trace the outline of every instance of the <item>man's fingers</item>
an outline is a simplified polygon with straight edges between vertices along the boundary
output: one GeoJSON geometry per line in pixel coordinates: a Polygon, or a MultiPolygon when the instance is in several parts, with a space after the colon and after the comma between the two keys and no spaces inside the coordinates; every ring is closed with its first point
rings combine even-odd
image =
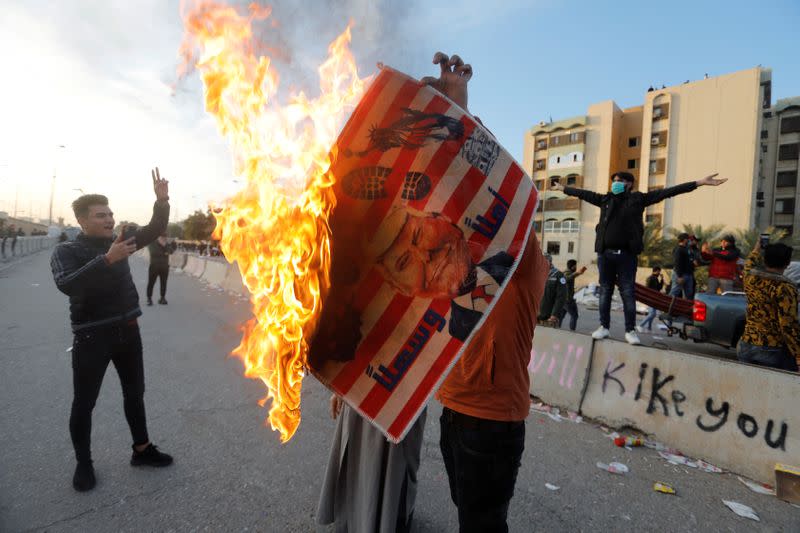
{"type": "Polygon", "coordinates": [[[465,81],[469,81],[473,74],[472,66],[469,64],[465,64],[455,68],[454,72],[456,73],[465,79],[465,81]]]}
{"type": "Polygon", "coordinates": [[[448,62],[448,66],[455,67],[456,69],[464,65],[464,61],[458,55],[454,54],[455,55],[451,56],[448,62]]]}
{"type": "Polygon", "coordinates": [[[437,52],[434,56],[433,63],[440,65],[442,74],[450,72],[449,61],[450,60],[449,56],[441,52],[437,52]]]}
{"type": "Polygon", "coordinates": [[[425,76],[427,77],[423,77],[420,81],[422,84],[435,86],[438,83],[439,79],[431,76],[425,76]]]}

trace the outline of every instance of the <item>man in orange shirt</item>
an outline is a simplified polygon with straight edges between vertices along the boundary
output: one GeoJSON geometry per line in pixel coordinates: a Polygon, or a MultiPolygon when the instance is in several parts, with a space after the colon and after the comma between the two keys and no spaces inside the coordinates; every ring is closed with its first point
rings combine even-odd
{"type": "MultiPolygon", "coordinates": [[[[535,234],[531,232],[520,262],[492,311],[438,391],[437,397],[444,407],[440,421],[441,429],[440,447],[448,474],[452,499],[457,506],[461,533],[508,531],[506,520],[524,447],[525,422],[530,406],[528,366],[538,309],[549,267],[535,234]]],[[[441,77],[423,79],[467,111],[467,85],[473,70],[456,55],[449,57],[439,51],[432,61],[441,66],[441,77]]]]}

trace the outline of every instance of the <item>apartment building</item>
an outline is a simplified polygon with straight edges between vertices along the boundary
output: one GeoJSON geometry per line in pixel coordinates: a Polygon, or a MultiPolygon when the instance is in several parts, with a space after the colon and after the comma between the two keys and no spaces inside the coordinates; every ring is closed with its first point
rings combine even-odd
{"type": "MultiPolygon", "coordinates": [[[[757,195],[766,186],[759,174],[766,164],[761,157],[764,113],[771,108],[771,69],[757,67],[743,71],[646,91],[641,105],[623,109],[611,100],[590,105],[585,115],[555,122],[538,124],[525,132],[523,164],[535,181],[544,199],[539,211],[536,228],[545,248],[551,251],[559,267],[572,257],[584,265],[594,261],[595,226],[599,219],[599,209],[545,188],[551,179],[569,177],[565,183],[604,193],[610,189],[610,175],[618,170],[627,170],[636,177],[634,189],[645,192],[675,185],[717,172],[730,181],[719,187],[706,187],[647,208],[646,219],[660,221],[663,227],[679,227],[684,223],[705,225],[722,224],[730,230],[754,227],[757,222],[757,195]],[[567,137],[575,142],[553,151],[553,139],[567,137]]],[[[789,172],[789,159],[779,160],[781,147],[776,143],[774,175],[777,183],[778,162],[782,172],[789,172]]],[[[791,145],[796,132],[787,131],[781,143],[791,145]]],[[[796,107],[787,104],[780,116],[792,117],[796,107]]],[[[788,158],[794,153],[794,168],[797,169],[797,153],[784,147],[783,157],[788,158]]],[[[787,200],[788,190],[782,186],[780,194],[781,200],[787,200]]],[[[777,204],[789,210],[790,202],[777,204]]],[[[787,174],[781,174],[783,183],[787,182],[787,174]]]]}
{"type": "Polygon", "coordinates": [[[784,229],[790,234],[797,235],[800,228],[800,190],[798,186],[798,169],[800,157],[800,96],[778,100],[774,106],[763,112],[763,122],[760,134],[760,155],[758,188],[756,194],[756,226],[762,228],[768,226],[784,229]]]}

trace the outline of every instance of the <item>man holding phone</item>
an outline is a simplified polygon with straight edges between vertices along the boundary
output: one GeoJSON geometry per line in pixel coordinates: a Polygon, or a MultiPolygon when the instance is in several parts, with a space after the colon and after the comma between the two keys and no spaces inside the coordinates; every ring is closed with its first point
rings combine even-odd
{"type": "Polygon", "coordinates": [[[69,296],[72,330],[74,334],[72,361],[74,394],[69,425],[77,463],[72,485],[77,491],[92,490],[96,482],[90,451],[91,415],[109,362],[113,362],[121,381],[125,415],[133,437],[131,466],[166,466],[172,463],[172,457],[159,451],[150,441],[147,432],[144,403],[144,372],[141,341],[137,318],[142,314],[135,285],[131,276],[128,258],[131,254],[155,240],[167,227],[169,212],[168,180],[162,179],[157,168],[151,172],[156,199],[151,220],[145,227],[125,227],[117,238],[113,235],[114,218],[105,196],[93,194],[80,196],[71,205],[82,231],[74,241],[57,244],[51,259],[51,266],[57,289],[69,296]]]}

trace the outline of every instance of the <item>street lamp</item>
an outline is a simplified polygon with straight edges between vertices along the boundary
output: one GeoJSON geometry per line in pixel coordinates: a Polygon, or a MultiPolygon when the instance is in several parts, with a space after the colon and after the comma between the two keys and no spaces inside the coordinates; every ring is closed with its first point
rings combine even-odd
{"type": "MultiPolygon", "coordinates": [[[[51,184],[51,190],[49,208],[48,226],[52,226],[52,212],[54,193],[54,189],[56,177],[56,165],[57,153],[55,158],[54,156],[54,169],[53,176],[51,184]]],[[[56,146],[56,153],[58,149],[65,149],[67,146],[60,144],[56,146]]]]}

